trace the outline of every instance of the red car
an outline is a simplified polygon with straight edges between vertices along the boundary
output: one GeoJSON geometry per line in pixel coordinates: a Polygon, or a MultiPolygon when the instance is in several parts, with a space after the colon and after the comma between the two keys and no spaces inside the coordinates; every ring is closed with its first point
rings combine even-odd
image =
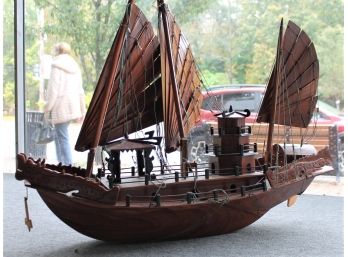
{"type": "Polygon", "coordinates": [[[216,122],[216,117],[213,115],[224,110],[228,111],[231,105],[234,110],[239,110],[250,109],[251,115],[245,119],[247,123],[252,123],[256,119],[259,108],[264,95],[265,87],[264,85],[241,85],[237,86],[232,86],[212,87],[209,92],[203,92],[203,100],[201,110],[201,122],[216,122]]]}
{"type": "MultiPolygon", "coordinates": [[[[250,109],[251,115],[246,118],[246,123],[253,123],[255,120],[265,92],[265,85],[242,84],[240,85],[235,85],[211,87],[209,92],[203,92],[203,101],[201,109],[201,122],[216,122],[216,117],[213,115],[220,112],[223,110],[228,110],[231,105],[234,110],[239,110],[250,109]]],[[[344,132],[344,127],[342,117],[334,113],[335,109],[322,101],[318,101],[318,111],[314,115],[313,119],[317,122],[318,125],[322,124],[329,125],[337,125],[339,132],[344,132]]]]}

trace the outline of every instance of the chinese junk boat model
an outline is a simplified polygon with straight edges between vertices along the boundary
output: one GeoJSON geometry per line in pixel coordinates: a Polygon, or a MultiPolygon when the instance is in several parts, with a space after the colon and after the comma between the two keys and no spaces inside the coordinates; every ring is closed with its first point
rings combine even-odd
{"type": "Polygon", "coordinates": [[[269,123],[269,135],[265,154],[257,154],[257,145],[249,143],[250,127],[245,126],[245,118],[251,113],[247,110],[235,111],[231,108],[218,114],[218,131],[211,129],[213,145],[205,147],[210,160],[207,164],[188,162],[185,137],[191,128],[199,119],[199,110],[202,100],[200,88],[202,84],[191,50],[177,23],[163,0],[158,0],[159,23],[158,36],[154,34],[151,24],[132,0],[127,5],[125,14],[109,53],[79,135],[75,149],[79,151],[89,150],[86,169],[69,166],[46,164],[44,160],[35,160],[23,154],[17,156],[16,179],[27,181],[27,186],[35,188],[52,212],[68,225],[82,234],[101,240],[121,242],[190,238],[228,233],[249,225],[257,220],[273,207],[282,202],[303,193],[316,176],[331,170],[329,157],[325,151],[309,156],[299,153],[288,155],[289,149],[294,151],[295,147],[286,145],[272,145],[272,135],[275,125],[306,127],[311,119],[317,100],[316,96],[319,74],[319,66],[314,45],[304,31],[290,21],[284,33],[281,22],[276,59],[257,121],[269,123]],[[101,146],[108,155],[106,166],[92,173],[96,146],[101,146]],[[167,153],[180,149],[180,165],[170,166],[162,155],[162,145],[167,153]],[[123,151],[131,151],[136,154],[136,165],[128,169],[121,167],[123,151]],[[159,133],[131,134],[145,128],[160,123],[163,127],[163,138],[159,133]],[[158,166],[154,165],[152,153],[160,157],[158,166]]]}

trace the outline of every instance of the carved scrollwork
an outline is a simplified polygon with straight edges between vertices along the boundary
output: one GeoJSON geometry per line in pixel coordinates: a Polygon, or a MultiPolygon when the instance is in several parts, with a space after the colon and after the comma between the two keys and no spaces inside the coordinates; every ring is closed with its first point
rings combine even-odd
{"type": "Polygon", "coordinates": [[[326,158],[322,158],[323,156],[321,153],[316,156],[312,156],[299,159],[299,160],[288,165],[286,165],[277,170],[271,171],[273,170],[267,170],[266,174],[271,186],[274,187],[278,187],[282,185],[291,183],[302,180],[306,178],[312,177],[314,172],[319,169],[326,165],[330,164],[330,160],[326,158]]]}
{"type": "MultiPolygon", "coordinates": [[[[73,191],[77,191],[79,192],[72,195],[99,202],[110,204],[115,204],[119,193],[119,188],[115,187],[111,189],[108,189],[100,183],[99,178],[88,178],[77,175],[78,168],[68,167],[70,166],[53,165],[49,165],[50,169],[44,163],[44,161],[38,160],[33,160],[32,158],[28,158],[23,154],[17,155],[18,167],[15,176],[17,180],[26,180],[35,188],[41,188],[55,191],[63,193],[67,193],[73,191]]],[[[82,171],[78,174],[84,173],[84,169],[79,169],[82,171]]]]}

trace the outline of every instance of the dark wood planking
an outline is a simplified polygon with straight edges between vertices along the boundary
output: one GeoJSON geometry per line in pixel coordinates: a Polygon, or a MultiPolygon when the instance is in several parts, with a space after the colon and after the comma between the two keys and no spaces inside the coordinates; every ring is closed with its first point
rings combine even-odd
{"type": "Polygon", "coordinates": [[[300,127],[304,127],[308,126],[315,108],[316,98],[315,96],[317,91],[319,72],[319,66],[314,45],[305,32],[300,29],[297,25],[290,21],[284,34],[282,47],[284,64],[281,68],[282,72],[280,92],[278,96],[275,96],[276,76],[274,67],[271,75],[259,113],[257,120],[259,122],[275,122],[281,125],[286,125],[300,127]],[[270,112],[272,104],[275,100],[277,104],[277,108],[275,121],[271,121],[270,112]]]}
{"type": "MultiPolygon", "coordinates": [[[[291,50],[291,52],[287,60],[286,61],[285,65],[286,69],[285,72],[287,75],[292,68],[293,68],[304,53],[307,48],[311,43],[311,41],[306,33],[302,30],[299,35],[297,39],[295,44],[291,50]]],[[[288,31],[284,32],[287,33],[287,32],[288,31]]]]}
{"type": "MultiPolygon", "coordinates": [[[[128,25],[130,29],[130,34],[126,50],[126,54],[129,72],[123,79],[126,79],[125,89],[126,93],[126,98],[130,99],[138,97],[138,94],[142,94],[143,89],[159,74],[159,62],[156,67],[152,62],[156,58],[155,53],[157,50],[159,42],[153,31],[151,25],[136,5],[131,4],[131,12],[128,25]],[[144,73],[145,67],[149,67],[146,76],[144,73]],[[131,91],[130,87],[136,85],[135,91],[131,91]],[[133,81],[129,80],[132,75],[133,81]]],[[[120,64],[115,74],[110,74],[110,66],[114,58],[118,58],[114,54],[116,44],[122,44],[118,38],[119,33],[117,33],[114,43],[114,45],[109,54],[97,85],[97,87],[83,125],[77,143],[77,147],[81,150],[91,147],[97,124],[94,118],[100,116],[100,105],[104,100],[106,96],[103,92],[104,85],[110,76],[114,76],[113,86],[106,116],[106,122],[103,127],[101,138],[101,142],[105,143],[106,141],[115,139],[124,135],[123,123],[115,121],[115,113],[113,110],[116,104],[116,98],[119,93],[119,81],[121,73],[121,69],[120,64]],[[119,126],[114,130],[122,133],[111,132],[117,138],[110,138],[110,131],[115,126],[119,126]]],[[[142,118],[148,122],[146,123],[152,125],[157,122],[152,115],[148,114],[142,118]]],[[[125,112],[118,114],[122,118],[128,112],[135,112],[129,107],[125,112]]],[[[127,20],[127,14],[125,14],[124,20],[127,20]]],[[[135,121],[126,121],[131,123],[135,121]]],[[[127,131],[130,133],[135,131],[127,131]]],[[[122,61],[118,60],[119,63],[122,61]]]]}
{"type": "MultiPolygon", "coordinates": [[[[123,120],[125,116],[130,118],[139,114],[138,110],[134,108],[137,104],[135,99],[139,99],[139,106],[140,104],[140,100],[143,100],[146,93],[143,92],[144,86],[148,85],[154,78],[153,74],[159,74],[159,63],[151,63],[154,57],[154,51],[158,46],[158,40],[154,37],[149,37],[143,43],[139,42],[140,46],[137,51],[130,52],[139,52],[132,55],[129,61],[129,68],[127,65],[128,72],[123,95],[123,104],[127,104],[129,106],[122,105],[123,108],[121,109],[117,120],[115,117],[115,113],[113,110],[118,103],[116,103],[117,94],[121,93],[116,90],[119,86],[117,86],[110,101],[110,105],[106,119],[107,121],[104,127],[103,136],[101,139],[101,145],[106,143],[106,142],[123,136],[126,132],[131,133],[136,131],[136,127],[132,126],[127,130],[122,131],[121,127],[127,122],[131,124],[132,120],[123,120]],[[121,131],[120,135],[111,131],[121,131]],[[147,71],[145,67],[151,67],[147,71]],[[111,133],[113,137],[110,137],[111,133]]],[[[142,117],[147,123],[147,127],[161,121],[155,119],[154,112],[147,112],[142,117]]],[[[146,103],[145,106],[153,105],[155,96],[151,97],[152,92],[147,94],[151,103],[146,103]]],[[[155,89],[158,91],[158,95],[160,95],[160,88],[155,89]]],[[[158,118],[160,118],[161,114],[158,114],[158,118]]],[[[118,85],[118,77],[116,81],[118,85]]],[[[144,106],[140,106],[141,109],[144,106]]]]}
{"type": "Polygon", "coordinates": [[[318,81],[319,77],[319,65],[318,61],[315,61],[304,73],[300,74],[300,75],[294,72],[290,74],[287,78],[288,87],[287,91],[282,92],[280,96],[281,98],[283,94],[285,94],[290,95],[295,93],[299,88],[299,90],[307,85],[311,82],[315,80],[318,81]]]}
{"type": "Polygon", "coordinates": [[[269,209],[286,200],[291,196],[302,193],[306,189],[313,179],[313,177],[275,189],[271,189],[265,192],[257,191],[243,197],[231,199],[224,204],[205,201],[192,204],[181,204],[171,207],[165,206],[149,208],[149,206],[142,206],[127,207],[90,203],[82,199],[72,197],[68,197],[64,194],[57,193],[39,189],[38,192],[47,205],[61,220],[74,229],[81,233],[94,238],[107,241],[126,242],[153,241],[179,239],[207,236],[229,233],[249,225],[257,220],[265,214],[269,209]]]}
{"type": "MultiPolygon", "coordinates": [[[[194,123],[199,120],[199,111],[192,111],[194,104],[198,109],[202,100],[199,93],[194,93],[195,89],[200,87],[200,79],[194,79],[199,77],[198,72],[195,66],[192,54],[185,37],[181,32],[179,27],[171,13],[167,11],[169,33],[172,40],[172,54],[176,73],[175,76],[179,88],[180,102],[181,107],[184,111],[182,113],[182,118],[184,122],[184,132],[188,133],[194,123]],[[195,99],[189,96],[198,97],[195,99]],[[188,117],[186,117],[186,112],[188,112],[188,117]],[[185,121],[189,118],[189,122],[185,121]]],[[[173,92],[171,86],[172,82],[169,77],[169,65],[167,57],[166,46],[163,33],[162,25],[160,25],[159,35],[161,44],[162,72],[162,85],[164,104],[164,120],[166,144],[166,151],[169,152],[175,150],[178,145],[179,133],[177,119],[177,115],[174,109],[174,104],[172,100],[173,92]]]]}

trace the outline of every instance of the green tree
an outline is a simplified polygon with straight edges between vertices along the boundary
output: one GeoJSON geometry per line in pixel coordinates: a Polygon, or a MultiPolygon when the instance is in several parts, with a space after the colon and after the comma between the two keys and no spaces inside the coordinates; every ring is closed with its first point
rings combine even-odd
{"type": "Polygon", "coordinates": [[[4,111],[6,114],[10,114],[14,113],[14,80],[15,76],[14,71],[14,34],[13,30],[14,22],[13,23],[14,16],[13,12],[14,6],[13,1],[8,0],[4,2],[4,16],[3,39],[3,45],[4,49],[3,54],[4,54],[3,58],[4,58],[3,62],[4,66],[3,75],[3,99],[4,111]]]}
{"type": "Polygon", "coordinates": [[[84,85],[87,91],[93,90],[104,63],[107,53],[111,45],[121,18],[123,13],[124,4],[110,0],[106,1],[98,0],[85,1],[71,0],[57,0],[53,1],[45,0],[35,0],[38,8],[42,8],[45,12],[45,22],[44,31],[47,37],[46,52],[50,53],[55,43],[62,41],[69,42],[72,46],[73,50],[81,65],[83,71],[84,85]]]}
{"type": "MultiPolygon", "coordinates": [[[[39,8],[44,8],[46,15],[45,32],[48,38],[47,51],[50,51],[54,42],[65,40],[72,44],[76,57],[77,55],[83,70],[84,83],[87,91],[92,91],[97,82],[100,73],[124,12],[127,1],[101,0],[91,0],[87,1],[71,0],[34,0],[39,8]]],[[[153,0],[139,1],[140,7],[144,6],[144,12],[151,13],[148,18],[153,21],[155,16],[153,0]]],[[[201,0],[189,4],[187,11],[196,10],[192,13],[196,13],[208,6],[210,1],[206,0],[201,0]]],[[[183,10],[185,7],[182,2],[178,1],[172,1],[175,9],[183,10]]],[[[186,20],[195,16],[188,15],[186,20]]]]}
{"type": "MultiPolygon", "coordinates": [[[[290,19],[306,31],[313,41],[316,47],[320,64],[320,73],[319,88],[320,98],[332,104],[337,100],[344,101],[343,96],[343,0],[311,0],[301,1],[285,0],[280,2],[273,0],[233,0],[219,1],[199,0],[193,1],[167,0],[168,5],[175,15],[183,31],[191,45],[194,54],[208,85],[234,83],[266,83],[271,71],[275,56],[280,19],[284,17],[284,25],[290,19]]],[[[38,40],[40,31],[37,20],[37,10],[41,9],[45,10],[45,23],[44,32],[46,36],[45,47],[45,53],[52,53],[53,45],[60,41],[67,41],[72,45],[75,56],[78,60],[83,70],[84,85],[88,99],[90,99],[123,14],[127,0],[90,0],[86,1],[72,0],[26,0],[26,57],[27,85],[30,108],[37,108],[37,94],[32,92],[39,86],[35,71],[38,63],[38,40]]],[[[13,87],[14,83],[13,54],[13,1],[6,0],[4,18],[4,102],[6,110],[13,109],[13,87]]],[[[155,0],[138,0],[137,4],[153,24],[157,29],[157,5],[155,0]]]]}
{"type": "MultiPolygon", "coordinates": [[[[38,110],[39,91],[38,69],[39,60],[38,51],[37,36],[39,31],[37,24],[37,15],[35,7],[32,0],[26,0],[25,23],[25,84],[26,104],[26,108],[32,110],[38,110]]],[[[4,2],[4,38],[3,36],[4,44],[4,93],[3,97],[4,103],[4,111],[8,114],[14,114],[15,107],[14,100],[14,87],[15,83],[14,60],[14,12],[13,14],[14,6],[13,1],[8,0],[4,2]]]]}
{"type": "Polygon", "coordinates": [[[199,63],[211,78],[211,74],[223,72],[227,75],[229,83],[266,83],[268,79],[274,63],[280,19],[284,17],[284,30],[289,19],[293,21],[306,31],[315,44],[320,64],[319,94],[321,99],[332,104],[337,100],[344,101],[343,96],[343,0],[330,1],[318,0],[295,1],[291,0],[278,1],[270,0],[259,1],[255,0],[249,0],[237,1],[232,0],[228,1],[220,1],[195,18],[203,23],[201,27],[197,28],[195,32],[201,41],[197,43],[193,40],[193,48],[197,49],[199,63]]]}
{"type": "MultiPolygon", "coordinates": [[[[280,1],[267,0],[265,1],[256,1],[257,7],[253,10],[256,18],[256,12],[263,10],[258,26],[254,26],[256,38],[252,48],[253,56],[252,60],[246,67],[246,82],[257,82],[262,83],[268,79],[274,60],[276,48],[278,32],[275,22],[279,22],[281,17],[284,17],[284,30],[289,19],[293,21],[306,31],[314,43],[317,53],[320,65],[319,96],[321,99],[334,105],[336,100],[343,102],[343,5],[343,1],[339,0],[329,1],[320,0],[294,1],[280,1]]],[[[246,5],[245,10],[248,13],[253,12],[251,7],[246,5]]]]}

